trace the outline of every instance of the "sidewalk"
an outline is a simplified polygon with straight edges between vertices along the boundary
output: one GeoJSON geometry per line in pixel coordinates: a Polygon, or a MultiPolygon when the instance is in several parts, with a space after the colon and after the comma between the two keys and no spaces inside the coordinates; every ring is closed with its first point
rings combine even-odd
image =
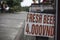
{"type": "Polygon", "coordinates": [[[22,34],[23,28],[24,28],[24,22],[26,18],[26,13],[19,13],[19,14],[18,13],[17,14],[8,14],[8,13],[7,14],[6,13],[5,14],[3,13],[3,14],[0,14],[0,40],[14,40],[17,34],[19,35],[22,35],[22,39],[23,39],[23,34],[22,34]],[[19,32],[19,31],[21,31],[19,32]],[[19,33],[19,34],[18,33],[19,33]]]}

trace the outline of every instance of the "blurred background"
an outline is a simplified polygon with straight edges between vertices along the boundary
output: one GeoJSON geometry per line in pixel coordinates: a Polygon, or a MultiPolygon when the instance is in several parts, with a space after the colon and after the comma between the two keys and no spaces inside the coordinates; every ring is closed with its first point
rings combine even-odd
{"type": "MultiPolygon", "coordinates": [[[[7,5],[9,5],[7,6],[11,9],[8,11],[12,12],[10,11],[14,12],[25,11],[29,11],[29,7],[30,7],[33,2],[34,4],[34,0],[0,0],[0,11],[1,9],[1,5],[2,1],[7,5]]],[[[53,0],[35,0],[37,4],[38,2],[39,4],[39,2],[44,4],[45,3],[47,4],[52,3],[50,4],[55,5],[55,1],[53,0]]]]}
{"type": "MultiPolygon", "coordinates": [[[[49,13],[52,12],[53,14],[55,14],[55,11],[54,11],[56,9],[55,6],[56,6],[55,4],[56,4],[56,1],[55,0],[0,0],[0,40],[54,40],[54,38],[47,38],[47,37],[35,37],[35,36],[28,36],[28,35],[24,35],[25,21],[26,21],[26,17],[27,17],[27,15],[29,12],[34,12],[34,11],[37,12],[37,11],[35,11],[37,9],[33,7],[38,7],[38,10],[40,6],[39,5],[42,5],[41,7],[42,7],[38,12],[40,12],[40,10],[41,10],[46,7],[46,5],[53,5],[49,7],[53,8],[52,10],[46,11],[46,12],[49,12],[49,13]],[[3,8],[5,8],[5,9],[2,9],[2,6],[3,6],[3,8]],[[44,6],[45,5],[45,7],[44,6]],[[54,9],[54,10],[53,9],[54,9]],[[53,10],[53,11],[52,11],[53,10]],[[50,12],[49,11],[50,11],[50,12]]],[[[47,6],[48,8],[49,6],[47,6]]]]}

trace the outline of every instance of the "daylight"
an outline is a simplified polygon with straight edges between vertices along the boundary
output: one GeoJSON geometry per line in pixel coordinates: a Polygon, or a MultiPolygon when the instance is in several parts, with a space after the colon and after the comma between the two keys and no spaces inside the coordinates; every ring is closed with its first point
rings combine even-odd
{"type": "MultiPolygon", "coordinates": [[[[21,2],[21,6],[23,7],[26,6],[30,6],[32,2],[33,4],[33,1],[31,0],[23,0],[23,2],[21,2]]],[[[36,0],[36,3],[38,3],[38,0],[36,0]]],[[[40,0],[41,3],[43,0],[40,0]]]]}

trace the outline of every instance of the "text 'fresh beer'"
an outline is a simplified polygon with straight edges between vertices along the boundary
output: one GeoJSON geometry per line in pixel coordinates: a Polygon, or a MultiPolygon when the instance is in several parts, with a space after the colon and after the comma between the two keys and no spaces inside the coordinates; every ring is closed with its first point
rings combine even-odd
{"type": "Polygon", "coordinates": [[[54,24],[54,19],[56,18],[52,15],[48,15],[36,14],[28,14],[27,21],[32,22],[40,23],[49,24],[54,24]]]}

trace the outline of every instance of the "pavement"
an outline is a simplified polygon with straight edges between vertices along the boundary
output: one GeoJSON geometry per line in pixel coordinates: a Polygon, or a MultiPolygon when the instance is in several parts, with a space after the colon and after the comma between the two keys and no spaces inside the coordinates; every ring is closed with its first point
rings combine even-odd
{"type": "Polygon", "coordinates": [[[21,36],[22,37],[21,40],[23,40],[23,35],[24,33],[22,33],[24,28],[24,22],[26,18],[27,12],[11,13],[11,14],[10,13],[0,13],[0,40],[20,40],[20,38],[19,38],[21,36]],[[22,36],[21,35],[22,35],[22,36]]]}

